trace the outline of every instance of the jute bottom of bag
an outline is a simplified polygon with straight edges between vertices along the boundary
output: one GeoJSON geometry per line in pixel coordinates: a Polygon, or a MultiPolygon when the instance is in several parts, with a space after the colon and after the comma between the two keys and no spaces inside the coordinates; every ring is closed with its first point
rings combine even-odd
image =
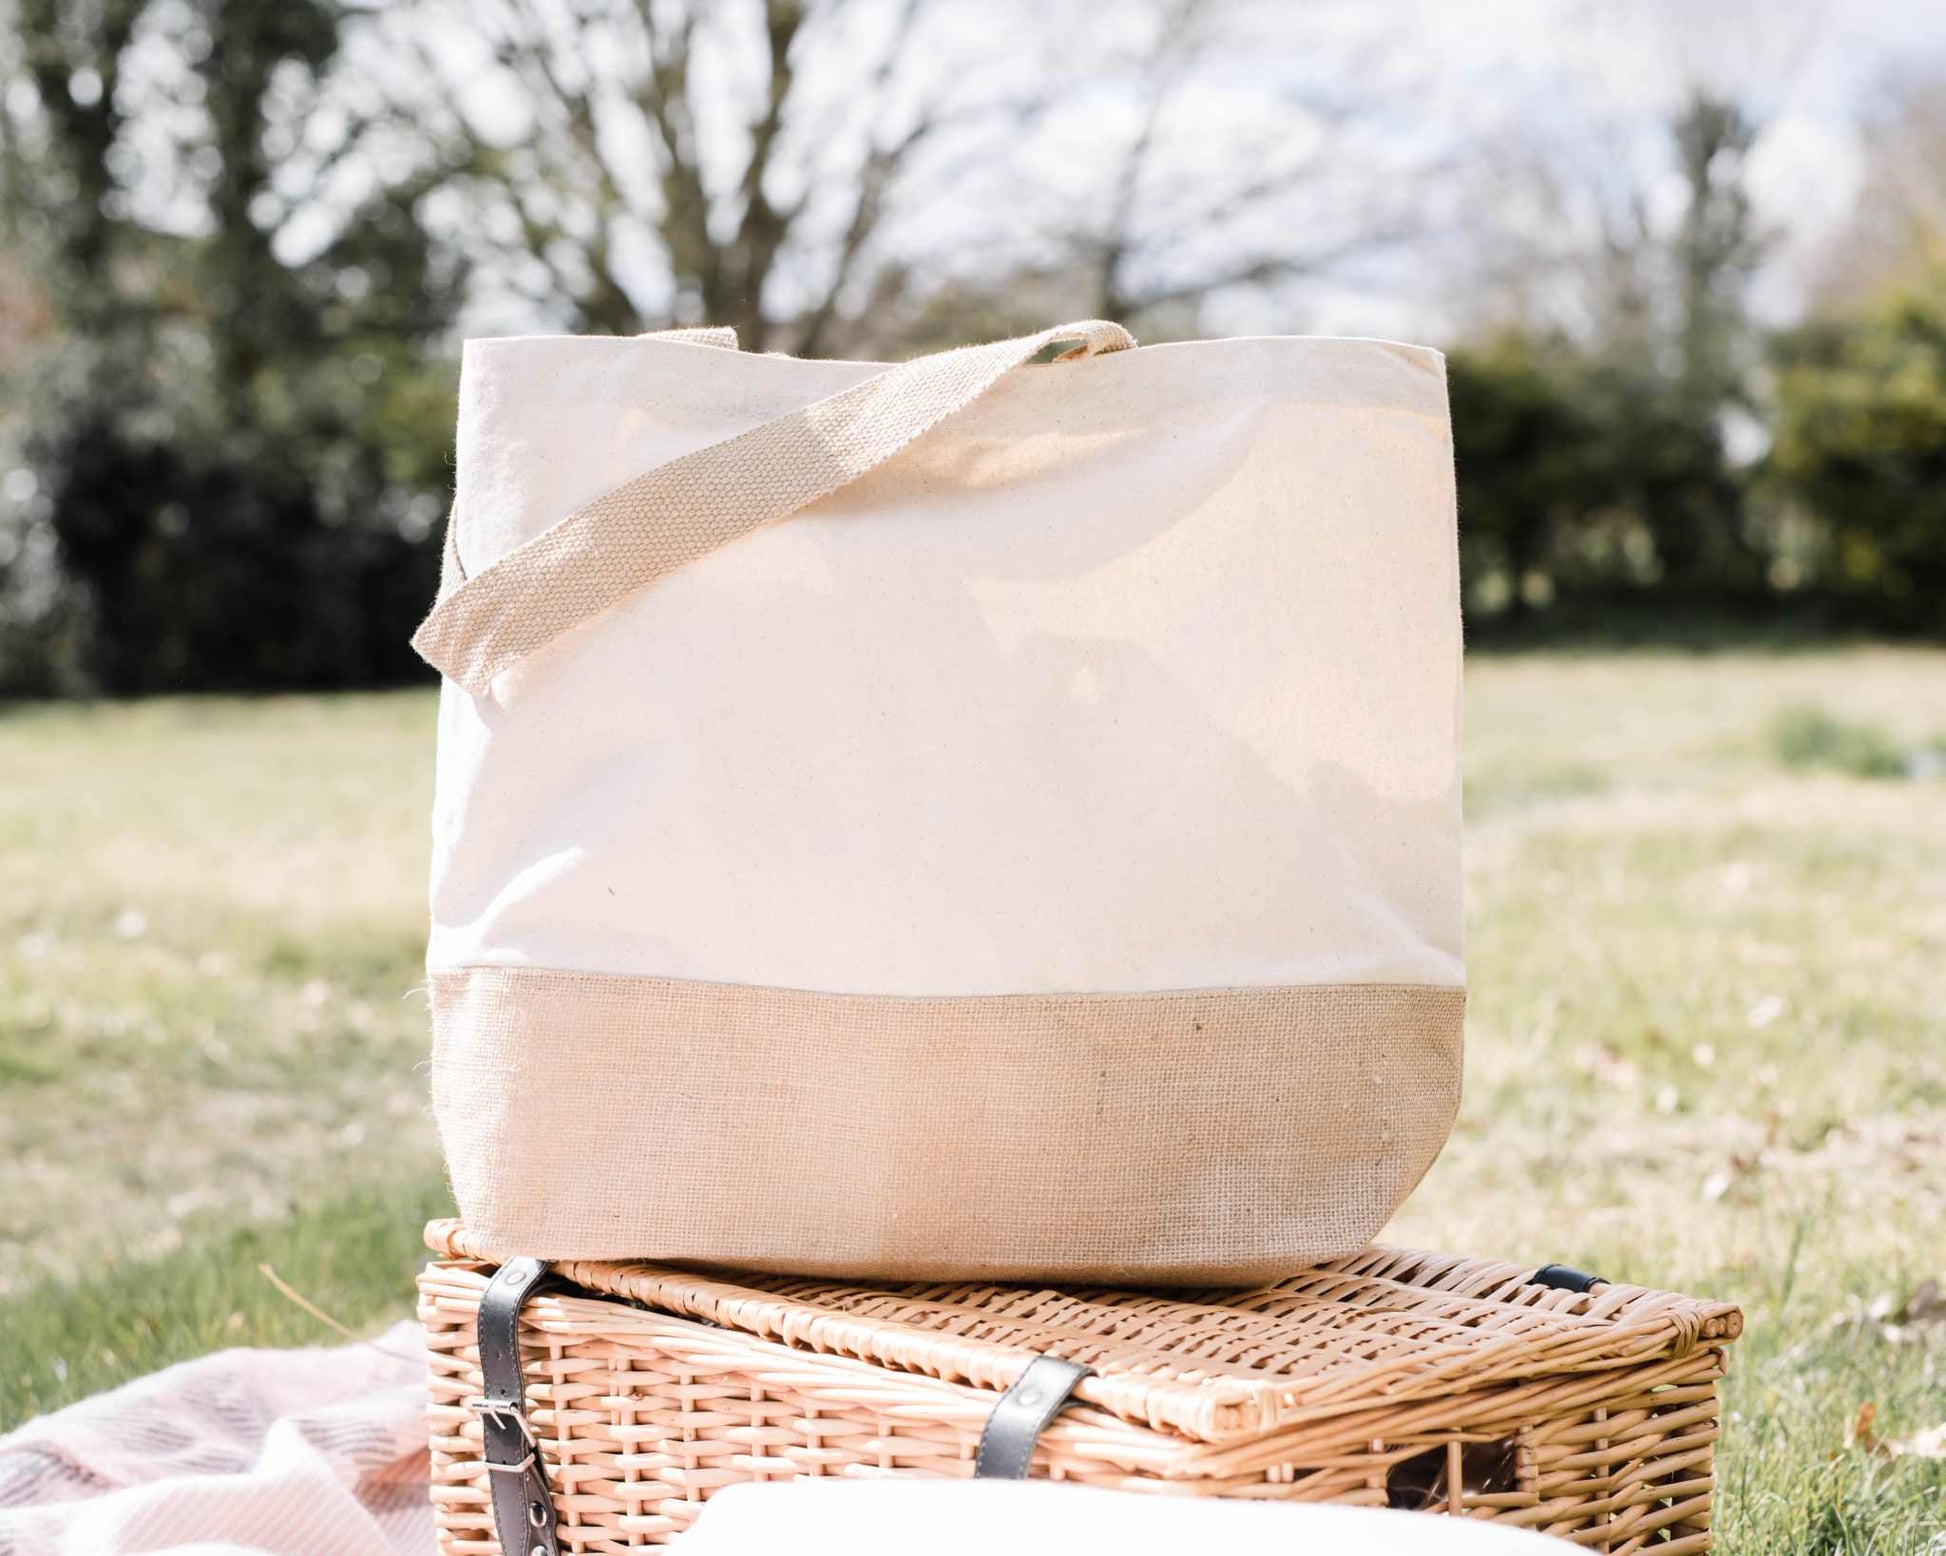
{"type": "MultiPolygon", "coordinates": [[[[533,1299],[520,1318],[525,1417],[549,1478],[563,1551],[622,1553],[679,1537],[714,1491],[732,1483],[816,1476],[971,1476],[982,1432],[1000,1397],[1035,1357],[1053,1355],[1094,1368],[1035,1444],[1030,1475],[1163,1494],[1399,1506],[1504,1521],[1616,1556],[1651,1546],[1661,1556],[1709,1550],[1719,1380],[1742,1319],[1734,1306],[1615,1283],[1563,1290],[1531,1266],[1375,1247],[1253,1289],[1156,1292],[979,1284],[869,1286],[777,1276],[713,1276],[640,1263],[560,1263],[562,1286],[533,1299]]],[[[494,1252],[455,1222],[434,1222],[427,1241],[440,1257],[419,1279],[430,1359],[433,1490],[443,1556],[497,1552],[476,1402],[483,1392],[474,1322],[494,1252]]]]}
{"type": "Polygon", "coordinates": [[[526,968],[480,967],[433,972],[433,1097],[461,1215],[491,1245],[546,1259],[649,1259],[877,1280],[1021,1280],[1246,1284],[1364,1246],[1418,1182],[1445,1140],[1459,1102],[1464,991],[1416,985],[1332,985],[1136,994],[923,998],[847,995],[526,968]]]}

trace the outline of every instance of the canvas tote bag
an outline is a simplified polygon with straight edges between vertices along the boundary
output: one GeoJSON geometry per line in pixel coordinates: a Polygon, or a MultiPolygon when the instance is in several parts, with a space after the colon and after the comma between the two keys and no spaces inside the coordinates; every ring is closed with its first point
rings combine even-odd
{"type": "Polygon", "coordinates": [[[1265,337],[1139,349],[1117,325],[1089,322],[892,366],[742,354],[727,334],[475,340],[465,347],[447,580],[416,645],[446,676],[440,712],[429,961],[435,1109],[462,1215],[493,1246],[546,1258],[638,1257],[876,1278],[1248,1281],[1361,1247],[1422,1175],[1446,1136],[1458,1100],[1463,994],[1457,745],[1460,637],[1452,460],[1442,358],[1422,348],[1355,340],[1265,337]]]}

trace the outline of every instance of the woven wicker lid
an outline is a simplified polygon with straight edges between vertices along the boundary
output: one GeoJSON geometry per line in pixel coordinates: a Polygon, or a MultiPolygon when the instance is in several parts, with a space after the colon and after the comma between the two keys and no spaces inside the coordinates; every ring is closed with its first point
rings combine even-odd
{"type": "MultiPolygon", "coordinates": [[[[1005,1389],[1036,1354],[1055,1354],[1097,1369],[1076,1391],[1080,1398],[1129,1421],[1211,1443],[1241,1441],[1327,1417],[1537,1379],[1632,1367],[1737,1338],[1743,1323],[1737,1307],[1634,1286],[1605,1283],[1583,1294],[1532,1283],[1535,1267],[1375,1246],[1359,1254],[1298,1272],[1274,1284],[1243,1290],[1142,1291],[963,1284],[886,1286],[744,1274],[724,1276],[647,1263],[557,1261],[557,1273],[583,1291],[807,1349],[988,1389],[1005,1389]]],[[[449,1219],[428,1225],[427,1245],[444,1257],[494,1264],[501,1256],[449,1219]]]]}

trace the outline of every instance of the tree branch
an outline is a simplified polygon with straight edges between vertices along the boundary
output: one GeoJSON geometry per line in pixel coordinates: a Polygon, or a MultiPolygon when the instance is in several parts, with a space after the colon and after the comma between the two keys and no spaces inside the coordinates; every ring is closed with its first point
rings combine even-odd
{"type": "Polygon", "coordinates": [[[1196,30],[1206,7],[1206,0],[1174,0],[1163,17],[1143,69],[1144,111],[1138,129],[1122,158],[1113,184],[1104,228],[1091,245],[1095,315],[1111,320],[1133,315],[1125,290],[1124,273],[1143,185],[1162,120],[1180,82],[1193,62],[1199,43],[1196,30]]]}
{"type": "Polygon", "coordinates": [[[722,259],[710,232],[710,203],[700,164],[689,78],[695,28],[695,15],[685,10],[673,32],[663,28],[654,14],[653,0],[637,0],[637,14],[647,56],[647,67],[631,98],[655,131],[662,164],[659,177],[662,206],[655,220],[680,297],[686,291],[698,304],[705,320],[722,317],[726,279],[722,259]]]}
{"type": "Polygon", "coordinates": [[[768,327],[762,295],[795,211],[782,211],[770,200],[766,186],[774,154],[797,77],[790,54],[807,14],[799,0],[766,0],[764,34],[768,68],[767,88],[762,110],[748,129],[750,145],[740,182],[741,214],[734,243],[733,285],[724,322],[732,323],[749,345],[760,349],[767,344],[768,327]]]}
{"type": "Polygon", "coordinates": [[[843,296],[855,272],[858,261],[881,221],[887,195],[912,152],[936,132],[946,116],[930,109],[920,113],[904,134],[888,144],[881,142],[876,128],[897,69],[903,60],[926,0],[906,0],[890,42],[872,76],[871,141],[856,178],[856,192],[826,287],[801,326],[796,349],[805,356],[821,353],[843,296]]]}

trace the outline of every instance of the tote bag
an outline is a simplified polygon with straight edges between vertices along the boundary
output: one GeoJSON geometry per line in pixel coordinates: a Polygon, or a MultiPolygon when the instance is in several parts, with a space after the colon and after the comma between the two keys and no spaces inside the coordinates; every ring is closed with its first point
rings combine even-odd
{"type": "Polygon", "coordinates": [[[1248,1281],[1361,1247],[1423,1175],[1458,1104],[1463,996],[1457,730],[1461,648],[1451,445],[1442,358],[1422,348],[1359,340],[1263,337],[1138,349],[1119,326],[1091,321],[893,366],[742,354],[729,334],[476,340],[465,347],[447,579],[415,644],[446,676],[440,711],[429,957],[435,1109],[461,1214],[494,1247],[546,1258],[646,1258],[873,1278],[1248,1281]]]}

